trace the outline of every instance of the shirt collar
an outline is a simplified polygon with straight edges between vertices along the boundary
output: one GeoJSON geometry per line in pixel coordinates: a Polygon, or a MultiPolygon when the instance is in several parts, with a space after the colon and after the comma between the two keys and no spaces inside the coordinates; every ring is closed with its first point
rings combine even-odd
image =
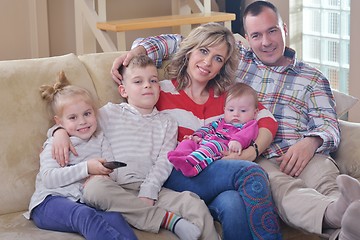
{"type": "Polygon", "coordinates": [[[255,62],[260,68],[270,68],[274,71],[281,73],[285,72],[292,71],[296,73],[299,73],[299,67],[297,63],[296,55],[296,51],[294,49],[287,47],[285,47],[284,56],[290,59],[291,60],[289,64],[286,66],[268,66],[262,63],[262,61],[260,61],[254,52],[250,49],[245,53],[245,59],[251,60],[255,62]]]}
{"type": "Polygon", "coordinates": [[[125,102],[123,102],[119,104],[124,107],[124,109],[128,110],[130,112],[135,115],[141,116],[145,118],[150,117],[152,117],[158,114],[159,112],[155,106],[153,110],[150,114],[144,114],[146,115],[141,114],[136,108],[125,102]]]}

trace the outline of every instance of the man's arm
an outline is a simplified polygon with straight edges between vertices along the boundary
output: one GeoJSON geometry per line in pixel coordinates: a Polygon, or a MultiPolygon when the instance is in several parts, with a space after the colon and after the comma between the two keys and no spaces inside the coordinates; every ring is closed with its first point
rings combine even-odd
{"type": "Polygon", "coordinates": [[[127,66],[129,62],[134,56],[142,54],[146,54],[153,59],[157,67],[161,67],[163,59],[167,59],[171,55],[176,52],[182,40],[182,36],[177,34],[164,34],[162,35],[145,38],[136,39],[132,45],[131,50],[125,54],[118,57],[114,60],[111,70],[111,74],[113,79],[117,84],[121,84],[122,76],[119,74],[118,69],[121,65],[127,66]]]}

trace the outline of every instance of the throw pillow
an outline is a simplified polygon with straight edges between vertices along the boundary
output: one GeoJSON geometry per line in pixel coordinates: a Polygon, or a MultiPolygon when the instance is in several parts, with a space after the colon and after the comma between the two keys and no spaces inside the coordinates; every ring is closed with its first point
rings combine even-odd
{"type": "Polygon", "coordinates": [[[333,90],[332,89],[336,104],[336,112],[339,118],[341,117],[351,109],[359,100],[359,99],[347,94],[340,92],[336,90],[333,90]]]}

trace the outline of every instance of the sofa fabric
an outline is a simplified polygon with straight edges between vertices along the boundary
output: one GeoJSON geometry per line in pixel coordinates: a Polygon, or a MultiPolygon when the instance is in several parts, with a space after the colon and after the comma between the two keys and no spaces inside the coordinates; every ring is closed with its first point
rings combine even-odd
{"type": "MultiPolygon", "coordinates": [[[[46,138],[47,129],[54,124],[46,111],[45,102],[41,100],[38,88],[43,84],[53,84],[59,71],[63,70],[72,84],[81,86],[86,88],[99,99],[100,107],[109,101],[117,103],[123,101],[118,94],[116,84],[111,80],[110,71],[113,60],[122,53],[115,52],[111,53],[98,53],[79,56],[72,54],[46,58],[4,61],[0,61],[0,124],[1,128],[0,161],[0,239],[10,240],[15,239],[19,240],[64,239],[68,240],[84,238],[77,234],[48,231],[39,229],[30,221],[21,216],[27,210],[30,198],[34,190],[35,178],[39,168],[39,155],[42,145],[46,138]]],[[[360,140],[360,124],[341,121],[342,139],[339,150],[334,155],[342,172],[353,176],[360,180],[360,140]]],[[[156,240],[167,239],[177,239],[175,235],[162,229],[159,234],[154,234],[136,230],[139,239],[152,239],[156,240]]],[[[319,239],[311,235],[307,235],[285,225],[283,227],[284,239],[319,239]]],[[[222,227],[217,223],[217,227],[220,233],[222,227]]]]}

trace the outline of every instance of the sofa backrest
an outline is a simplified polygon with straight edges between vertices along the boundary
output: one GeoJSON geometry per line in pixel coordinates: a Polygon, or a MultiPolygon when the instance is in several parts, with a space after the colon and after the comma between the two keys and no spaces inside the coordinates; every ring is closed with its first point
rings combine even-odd
{"type": "Polygon", "coordinates": [[[73,54],[69,54],[63,56],[47,58],[5,61],[0,61],[0,119],[1,133],[0,156],[0,214],[4,214],[13,212],[26,210],[28,208],[29,200],[34,190],[35,177],[39,168],[39,155],[42,145],[46,138],[47,129],[54,124],[50,119],[46,110],[46,106],[39,93],[39,87],[43,84],[53,84],[57,77],[59,71],[64,70],[67,77],[74,84],[87,88],[94,94],[96,94],[91,78],[81,61],[73,54]]]}

